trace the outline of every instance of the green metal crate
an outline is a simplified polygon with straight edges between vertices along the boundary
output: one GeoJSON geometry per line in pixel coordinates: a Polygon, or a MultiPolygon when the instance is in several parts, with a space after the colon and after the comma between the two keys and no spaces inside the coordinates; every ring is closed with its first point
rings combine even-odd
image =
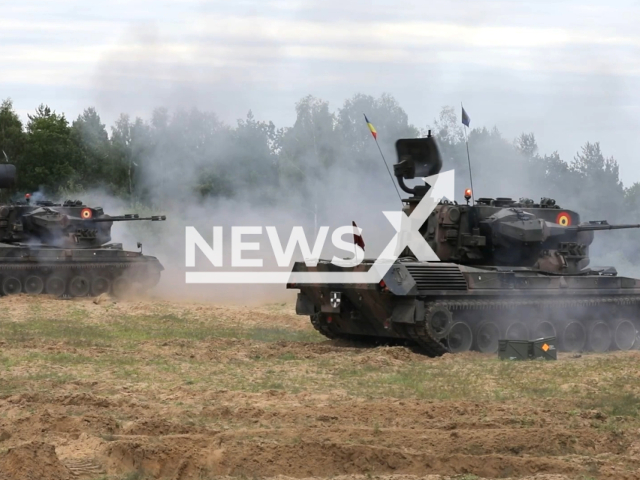
{"type": "Polygon", "coordinates": [[[499,340],[499,344],[498,355],[500,359],[507,360],[528,360],[531,356],[531,342],[526,340],[499,340]]]}
{"type": "Polygon", "coordinates": [[[533,357],[534,359],[541,358],[548,360],[557,360],[557,346],[556,337],[547,337],[538,339],[531,342],[533,346],[532,351],[533,357]]]}

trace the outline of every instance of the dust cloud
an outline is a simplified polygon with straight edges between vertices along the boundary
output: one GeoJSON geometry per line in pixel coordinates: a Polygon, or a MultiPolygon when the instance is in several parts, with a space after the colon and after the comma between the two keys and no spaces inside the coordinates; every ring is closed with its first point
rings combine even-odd
{"type": "MultiPolygon", "coordinates": [[[[463,202],[461,192],[470,184],[465,147],[457,114],[436,120],[434,126],[420,129],[412,126],[403,109],[383,95],[377,98],[356,95],[339,108],[308,96],[297,104],[293,126],[275,125],[251,113],[234,126],[219,119],[229,117],[229,104],[246,105],[252,96],[231,87],[230,78],[250,72],[247,66],[240,65],[232,72],[202,66],[163,48],[163,38],[153,28],[135,29],[101,60],[95,76],[97,105],[105,108],[107,118],[116,116],[118,106],[129,105],[128,115],[141,115],[156,140],[146,145],[135,169],[136,194],[132,202],[125,202],[100,192],[87,192],[82,199],[102,205],[107,213],[116,214],[137,210],[142,214],[166,214],[166,223],[113,225],[113,237],[131,250],[142,241],[144,253],[157,256],[166,269],[155,293],[166,298],[204,301],[252,303],[289,301],[295,296],[282,285],[185,285],[185,227],[193,227],[211,244],[213,226],[223,226],[225,267],[229,267],[231,251],[230,239],[232,226],[263,226],[262,235],[246,236],[246,241],[259,242],[265,270],[288,271],[291,267],[277,267],[264,226],[275,226],[285,246],[293,226],[302,226],[311,245],[320,226],[334,228],[355,222],[363,231],[367,258],[375,258],[395,234],[382,212],[400,209],[400,200],[361,115],[366,112],[379,129],[380,146],[390,167],[396,161],[394,143],[398,138],[423,135],[431,127],[441,142],[445,170],[456,169],[456,200],[463,202]],[[143,108],[151,102],[164,106],[151,114],[143,108]]],[[[580,211],[584,220],[599,219],[591,216],[593,200],[600,192],[548,181],[549,175],[532,174],[532,161],[499,133],[498,128],[473,130],[469,138],[475,197],[556,198],[559,204],[580,211]]],[[[605,235],[623,242],[626,251],[636,248],[633,234],[598,233],[592,249],[597,264],[615,261],[627,273],[637,270],[625,255],[612,256],[605,235]]],[[[332,250],[329,236],[321,257],[349,256],[349,252],[332,250]]],[[[195,271],[210,271],[214,267],[198,253],[195,271]]],[[[257,258],[255,252],[243,252],[244,258],[257,258]]],[[[260,88],[260,79],[246,77],[260,88]]],[[[294,105],[282,105],[283,109],[293,110],[294,105]]],[[[553,154],[544,154],[547,164],[553,154]]]]}

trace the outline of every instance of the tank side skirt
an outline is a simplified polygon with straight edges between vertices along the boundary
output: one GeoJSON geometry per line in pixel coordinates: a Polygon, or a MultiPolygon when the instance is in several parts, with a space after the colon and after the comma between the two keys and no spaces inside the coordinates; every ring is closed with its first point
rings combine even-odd
{"type": "Polygon", "coordinates": [[[118,268],[141,267],[146,267],[150,265],[150,263],[144,262],[109,262],[91,263],[83,262],[67,263],[45,262],[38,262],[34,263],[23,263],[7,264],[0,263],[0,270],[11,270],[32,269],[51,268],[55,269],[60,268],[70,268],[74,269],[83,268],[102,268],[113,267],[118,268]]]}
{"type": "Polygon", "coordinates": [[[592,288],[588,289],[584,288],[555,289],[481,289],[474,288],[464,292],[460,291],[442,290],[417,291],[419,297],[427,296],[432,297],[436,296],[449,297],[495,297],[540,296],[553,297],[570,295],[581,296],[594,296],[602,295],[603,291],[608,295],[617,296],[626,296],[633,294],[640,296],[640,289],[625,288],[623,289],[592,288]]]}
{"type": "Polygon", "coordinates": [[[427,301],[429,305],[434,304],[447,308],[452,311],[461,310],[472,310],[503,309],[523,307],[535,307],[539,308],[548,307],[577,307],[584,306],[589,307],[603,305],[629,305],[640,304],[640,296],[623,296],[599,295],[586,298],[578,298],[572,297],[566,298],[524,299],[468,300],[464,299],[450,300],[439,300],[430,302],[425,298],[421,298],[427,301]]]}

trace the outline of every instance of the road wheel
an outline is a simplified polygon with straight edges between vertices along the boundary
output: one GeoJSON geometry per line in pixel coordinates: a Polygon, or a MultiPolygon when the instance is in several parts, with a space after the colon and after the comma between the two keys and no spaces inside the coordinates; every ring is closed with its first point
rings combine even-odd
{"type": "Polygon", "coordinates": [[[497,352],[499,346],[500,332],[499,327],[494,322],[484,322],[478,327],[476,335],[476,344],[477,350],[483,353],[493,353],[497,352]]]}
{"type": "Polygon", "coordinates": [[[2,293],[6,295],[19,294],[22,290],[22,284],[18,278],[12,276],[8,276],[3,279],[2,284],[2,293]]]}
{"type": "Polygon", "coordinates": [[[571,321],[565,327],[562,336],[562,341],[563,349],[570,352],[583,351],[586,343],[586,333],[584,325],[577,321],[571,321]]]}
{"type": "Polygon", "coordinates": [[[88,278],[78,275],[70,279],[69,286],[69,295],[76,297],[81,297],[85,296],[89,293],[91,284],[88,278]]]}
{"type": "Polygon", "coordinates": [[[108,293],[111,288],[111,283],[109,279],[105,277],[99,276],[92,279],[91,284],[91,294],[94,296],[98,296],[104,293],[108,293]]]}
{"type": "Polygon", "coordinates": [[[637,332],[633,323],[628,320],[619,320],[614,324],[613,341],[614,346],[619,350],[630,350],[635,345],[637,332]]]}
{"type": "Polygon", "coordinates": [[[54,275],[50,277],[46,280],[45,286],[45,290],[47,294],[55,295],[56,296],[60,296],[64,294],[66,285],[65,281],[62,277],[54,275]]]}
{"type": "Polygon", "coordinates": [[[603,321],[597,321],[589,327],[587,338],[588,340],[588,350],[595,352],[605,352],[611,347],[612,337],[611,329],[607,323],[603,321]]]}
{"type": "Polygon", "coordinates": [[[540,322],[533,328],[532,335],[532,339],[535,340],[543,338],[556,337],[557,334],[556,329],[552,322],[548,321],[549,320],[545,320],[540,322]]]}
{"type": "Polygon", "coordinates": [[[435,338],[439,340],[447,337],[453,322],[452,321],[452,314],[446,307],[440,306],[430,306],[425,314],[425,323],[429,333],[435,338]]]}
{"type": "Polygon", "coordinates": [[[447,338],[449,348],[452,353],[458,353],[470,350],[473,342],[473,336],[472,331],[468,324],[461,322],[457,322],[452,325],[447,338]]]}
{"type": "Polygon", "coordinates": [[[510,324],[507,328],[505,333],[506,339],[513,340],[529,340],[529,331],[526,325],[522,322],[517,321],[510,324]]]}
{"type": "Polygon", "coordinates": [[[24,289],[25,293],[30,294],[36,295],[42,293],[44,289],[44,281],[40,276],[36,275],[30,275],[25,279],[24,284],[24,289]]]}

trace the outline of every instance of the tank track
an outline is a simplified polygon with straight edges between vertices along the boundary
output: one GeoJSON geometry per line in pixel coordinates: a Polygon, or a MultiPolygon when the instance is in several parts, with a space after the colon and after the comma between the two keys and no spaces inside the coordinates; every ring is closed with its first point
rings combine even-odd
{"type": "Polygon", "coordinates": [[[322,313],[317,313],[310,316],[311,323],[315,330],[329,339],[334,340],[341,340],[365,344],[374,346],[383,345],[402,345],[406,344],[406,340],[395,338],[390,338],[351,334],[336,332],[332,330],[330,325],[321,320],[322,313]]]}
{"type": "MultiPolygon", "coordinates": [[[[602,296],[578,297],[548,298],[543,300],[515,299],[475,300],[445,300],[425,301],[425,319],[429,317],[429,313],[438,308],[445,308],[453,312],[458,311],[469,311],[504,310],[528,307],[534,307],[539,310],[558,308],[566,308],[608,306],[621,306],[640,305],[640,296],[602,296]]],[[[423,353],[431,357],[436,357],[451,352],[445,339],[438,339],[429,322],[425,321],[411,325],[396,325],[395,327],[400,334],[417,345],[423,353]]],[[[375,337],[364,337],[336,332],[332,330],[330,325],[322,321],[321,313],[310,316],[313,327],[321,334],[330,339],[358,340],[378,345],[382,340],[375,337]]],[[[394,342],[399,343],[397,339],[387,339],[394,342]]]]}
{"type": "MultiPolygon", "coordinates": [[[[142,282],[137,284],[138,292],[144,292],[154,287],[159,282],[161,270],[156,269],[153,263],[149,263],[145,261],[135,262],[48,262],[34,263],[0,263],[0,282],[7,277],[15,277],[22,283],[30,275],[34,275],[45,281],[47,277],[58,275],[66,281],[77,275],[92,279],[92,276],[102,276],[111,282],[121,277],[126,276],[131,279],[138,279],[142,282]]],[[[4,291],[4,287],[0,284],[0,295],[4,295],[26,291],[24,284],[14,292],[4,291]]],[[[90,290],[86,296],[93,296],[98,295],[90,290]]],[[[62,297],[73,296],[66,293],[61,293],[62,297]]],[[[66,292],[69,287],[68,282],[64,287],[66,292]]],[[[40,294],[46,294],[46,289],[42,289],[40,294]]],[[[111,293],[115,294],[115,287],[111,293]]],[[[108,289],[111,291],[111,284],[108,289]]]]}
{"type": "MultiPolygon", "coordinates": [[[[430,324],[426,320],[431,312],[438,308],[445,308],[453,312],[458,311],[471,311],[504,310],[532,307],[541,310],[560,308],[592,307],[603,306],[623,306],[640,305],[640,296],[602,296],[578,297],[548,298],[543,300],[515,299],[475,300],[445,300],[425,301],[425,321],[411,325],[407,324],[396,324],[395,327],[400,334],[418,346],[422,352],[431,357],[436,357],[450,352],[446,338],[439,339],[430,324]]],[[[353,340],[355,336],[333,331],[329,325],[321,321],[320,314],[311,316],[311,323],[318,332],[330,339],[342,339],[353,340]]],[[[376,344],[374,337],[370,337],[369,343],[376,344]]],[[[361,337],[359,341],[366,341],[366,337],[361,337]]]]}
{"type": "Polygon", "coordinates": [[[422,322],[411,325],[407,325],[405,330],[408,335],[428,356],[433,357],[440,356],[450,351],[448,347],[438,339],[429,322],[426,321],[426,318],[430,317],[430,313],[436,309],[442,307],[448,308],[442,302],[429,302],[425,303],[425,318],[422,322]]]}
{"type": "MultiPolygon", "coordinates": [[[[338,334],[334,333],[329,326],[321,321],[321,313],[317,313],[310,316],[310,320],[313,327],[317,331],[324,336],[330,339],[343,338],[338,334]]],[[[343,337],[346,338],[346,336],[343,337]]]]}
{"type": "MultiPolygon", "coordinates": [[[[324,336],[333,340],[338,339],[366,343],[372,345],[400,345],[405,343],[402,339],[392,338],[369,337],[365,336],[342,333],[333,331],[330,325],[322,321],[322,313],[317,313],[310,316],[311,323],[315,330],[324,336]]],[[[427,323],[423,322],[422,324],[414,326],[406,325],[405,336],[415,343],[428,355],[434,357],[442,355],[448,352],[448,348],[437,340],[435,335],[427,323]]]]}
{"type": "MultiPolygon", "coordinates": [[[[555,298],[542,300],[507,299],[493,300],[439,300],[425,303],[425,309],[427,313],[437,307],[447,308],[451,311],[469,311],[506,310],[527,307],[534,307],[540,310],[545,310],[557,308],[593,307],[602,306],[623,306],[640,305],[640,296],[602,296],[591,296],[587,298],[555,298]]],[[[441,355],[450,351],[446,344],[437,340],[426,321],[419,324],[406,326],[406,332],[426,354],[433,357],[441,355]]]]}

